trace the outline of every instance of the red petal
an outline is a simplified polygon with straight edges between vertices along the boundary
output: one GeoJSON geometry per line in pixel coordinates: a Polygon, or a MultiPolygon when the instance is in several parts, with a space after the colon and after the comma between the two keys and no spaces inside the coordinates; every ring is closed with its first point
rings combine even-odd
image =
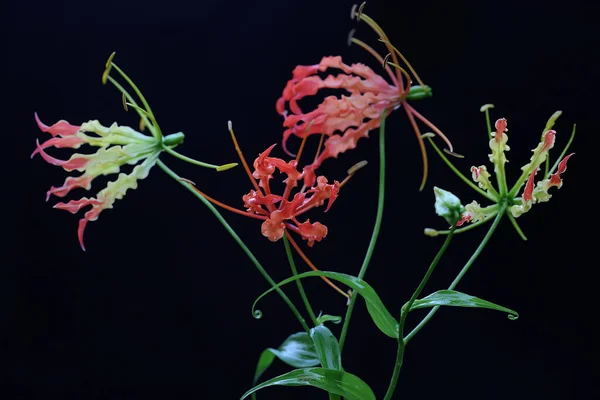
{"type": "Polygon", "coordinates": [[[498,119],[495,123],[496,133],[495,138],[496,142],[500,142],[501,139],[504,132],[506,131],[507,127],[507,120],[504,118],[500,118],[502,119],[498,119]]]}
{"type": "Polygon", "coordinates": [[[544,145],[543,143],[542,151],[546,151],[553,147],[555,139],[556,132],[553,130],[549,130],[544,134],[543,139],[544,145]]]}
{"type": "Polygon", "coordinates": [[[299,225],[298,226],[298,230],[301,235],[304,239],[308,241],[308,246],[312,247],[315,241],[319,242],[327,235],[328,231],[327,227],[319,222],[311,224],[308,219],[307,221],[299,225]]]}
{"type": "Polygon", "coordinates": [[[261,233],[271,241],[274,242],[280,239],[283,237],[285,225],[281,222],[277,223],[274,222],[270,219],[268,219],[262,223],[261,228],[261,233]]]}
{"type": "Polygon", "coordinates": [[[523,202],[527,202],[532,201],[533,197],[532,196],[534,188],[534,178],[538,168],[536,167],[531,174],[528,179],[524,190],[523,197],[522,195],[523,202]]]}
{"type": "Polygon", "coordinates": [[[559,189],[562,185],[562,180],[560,176],[563,173],[567,170],[567,163],[571,156],[572,156],[576,153],[572,153],[567,156],[563,158],[563,159],[559,164],[557,170],[557,172],[551,175],[548,185],[548,187],[555,186],[559,187],[559,189]]]}

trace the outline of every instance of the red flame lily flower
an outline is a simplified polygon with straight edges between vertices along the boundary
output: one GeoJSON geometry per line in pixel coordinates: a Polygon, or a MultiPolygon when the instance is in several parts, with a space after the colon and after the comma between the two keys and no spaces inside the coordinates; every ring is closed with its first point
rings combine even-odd
{"type": "Polygon", "coordinates": [[[288,139],[292,135],[302,138],[315,134],[321,134],[327,136],[324,149],[316,158],[314,163],[304,168],[304,185],[312,186],[316,178],[315,170],[328,158],[337,158],[339,154],[356,147],[358,139],[368,136],[369,131],[377,128],[380,124],[382,112],[387,109],[387,115],[402,105],[412,125],[420,145],[423,162],[423,175],[422,188],[426,180],[428,171],[427,157],[422,137],[414,117],[420,120],[445,140],[451,152],[452,145],[442,132],[406,102],[407,100],[426,97],[431,94],[430,89],[424,85],[412,86],[408,73],[398,65],[398,56],[404,61],[420,83],[421,82],[414,70],[400,52],[390,43],[382,29],[369,17],[360,10],[356,13],[354,9],[352,13],[358,20],[366,22],[380,37],[385,44],[393,62],[389,62],[368,45],[357,39],[351,37],[351,42],[357,44],[366,50],[383,64],[391,83],[376,73],[366,65],[359,63],[348,65],[343,62],[340,56],[323,57],[319,64],[307,66],[298,66],[294,69],[292,79],[287,82],[282,95],[276,102],[276,111],[284,117],[283,147],[288,154],[292,155],[287,146],[288,139]],[[346,91],[348,95],[329,96],[314,110],[304,113],[297,102],[303,98],[317,94],[321,89],[337,89],[346,91]],[[329,75],[323,79],[317,74],[336,69],[342,71],[337,75],[329,75]],[[395,73],[391,70],[390,65],[395,66],[395,73]],[[406,87],[402,75],[407,78],[406,87]]]}

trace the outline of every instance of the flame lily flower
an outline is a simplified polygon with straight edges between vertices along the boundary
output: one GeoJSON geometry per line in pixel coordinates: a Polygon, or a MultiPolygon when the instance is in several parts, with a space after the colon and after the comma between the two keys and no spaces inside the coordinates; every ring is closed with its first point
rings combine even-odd
{"type": "Polygon", "coordinates": [[[328,180],[323,176],[319,176],[315,186],[304,192],[297,192],[290,201],[289,199],[292,189],[297,186],[298,180],[302,179],[304,173],[297,170],[297,161],[293,160],[288,162],[278,158],[268,156],[276,145],[272,145],[257,157],[254,163],[253,177],[259,181],[260,191],[254,190],[243,196],[244,206],[247,211],[266,218],[262,224],[261,231],[263,235],[273,242],[282,238],[286,228],[298,233],[303,239],[308,241],[308,246],[312,247],[315,241],[320,242],[328,233],[327,227],[319,222],[310,223],[308,219],[302,223],[298,221],[297,217],[315,207],[321,206],[328,199],[326,213],[338,196],[340,184],[337,180],[332,184],[328,184],[328,180]],[[286,175],[284,194],[280,196],[272,194],[269,181],[276,170],[286,175]]]}
{"type": "MultiPolygon", "coordinates": [[[[125,109],[129,107],[134,108],[140,117],[140,132],[147,128],[152,135],[146,135],[127,126],[120,126],[115,123],[108,127],[102,125],[96,120],[91,120],[80,125],[73,125],[63,119],[49,127],[40,121],[36,112],[35,117],[38,127],[44,132],[48,133],[53,137],[40,144],[38,140],[32,157],[38,154],[50,164],[62,167],[66,172],[79,171],[81,175],[68,177],[60,187],[52,187],[47,193],[46,201],[52,195],[62,198],[75,189],[82,188],[89,191],[95,178],[103,175],[118,174],[117,179],[109,183],[93,197],[85,197],[67,202],[59,202],[54,207],[74,214],[83,209],[88,208],[79,224],[77,233],[81,247],[85,252],[84,239],[84,232],[88,222],[97,220],[102,211],[113,207],[115,201],[123,198],[128,190],[137,189],[138,181],[147,177],[152,167],[156,164],[162,150],[180,158],[187,158],[172,149],[184,141],[184,134],[180,132],[171,135],[163,136],[154,116],[143,95],[124,72],[112,62],[114,52],[106,63],[106,69],[102,77],[103,84],[109,81],[123,94],[123,102],[125,109]],[[75,153],[67,160],[60,160],[46,153],[48,147],[78,149],[83,145],[98,147],[94,154],[83,154],[75,153]],[[143,108],[139,106],[130,94],[114,79],[109,74],[112,68],[116,69],[131,86],[142,102],[143,108]],[[129,174],[119,173],[122,167],[127,164],[135,166],[129,174]]],[[[234,164],[219,167],[193,160],[186,160],[196,164],[221,170],[226,169],[234,164]]]]}
{"type": "MultiPolygon", "coordinates": [[[[195,187],[194,182],[186,179],[181,180],[190,183],[196,192],[215,205],[235,213],[263,221],[261,225],[261,234],[273,242],[278,241],[285,235],[295,250],[312,270],[318,270],[289,233],[291,231],[299,234],[309,247],[320,241],[328,235],[328,228],[320,222],[312,222],[308,219],[302,222],[298,221],[299,216],[316,207],[323,206],[327,200],[326,213],[336,200],[342,186],[361,168],[366,165],[366,161],[358,163],[348,170],[348,175],[342,182],[334,181],[331,185],[324,176],[320,176],[315,179],[316,183],[307,189],[305,185],[292,196],[292,191],[298,186],[298,182],[304,178],[305,171],[301,172],[297,168],[303,145],[295,159],[287,162],[281,158],[271,157],[270,153],[277,144],[274,144],[258,155],[254,162],[252,171],[247,163],[235,136],[231,121],[228,121],[228,129],[240,160],[255,189],[242,196],[245,211],[223,203],[209,196],[195,187]],[[285,186],[281,195],[272,192],[270,181],[276,172],[285,175],[283,182],[285,186]]],[[[320,278],[344,297],[349,298],[349,294],[343,291],[326,277],[320,278]]]]}
{"type": "Polygon", "coordinates": [[[415,117],[420,120],[445,140],[451,152],[452,144],[438,128],[414,109],[407,101],[429,97],[432,89],[424,85],[408,61],[388,39],[385,33],[375,21],[361,11],[365,3],[357,10],[354,6],[351,16],[359,21],[364,21],[377,33],[389,52],[388,56],[384,58],[364,42],[352,37],[348,41],[358,45],[374,56],[383,65],[391,83],[364,64],[358,63],[350,65],[345,64],[340,56],[323,57],[319,64],[307,66],[298,66],[294,69],[292,79],[287,82],[282,95],[276,102],[276,111],[284,117],[283,149],[290,155],[294,155],[288,150],[287,142],[291,134],[302,138],[315,134],[327,136],[323,151],[316,156],[313,163],[304,167],[304,186],[312,186],[316,178],[315,170],[328,158],[337,158],[339,154],[356,147],[358,139],[368,136],[369,131],[377,128],[380,124],[382,112],[386,110],[387,116],[393,110],[403,107],[410,121],[418,139],[422,155],[423,169],[422,189],[427,179],[428,167],[426,150],[415,117]],[[317,94],[322,89],[334,89],[346,91],[349,95],[329,96],[314,110],[304,113],[297,103],[303,98],[317,94]],[[399,65],[398,58],[402,59],[421,85],[412,86],[410,75],[399,65]],[[317,74],[336,69],[342,71],[337,75],[329,75],[323,79],[317,74]]]}
{"type": "MultiPolygon", "coordinates": [[[[575,131],[575,126],[569,141],[562,153],[552,168],[549,168],[549,152],[555,145],[556,131],[551,129],[562,112],[558,111],[551,117],[547,123],[538,146],[534,149],[530,161],[521,168],[522,173],[510,190],[506,184],[505,167],[507,160],[505,152],[509,151],[507,130],[507,120],[503,118],[499,119],[495,122],[495,131],[490,133],[489,146],[491,150],[489,157],[494,166],[494,172],[496,176],[497,189],[490,180],[491,174],[484,165],[471,167],[472,179],[476,185],[463,176],[444,156],[431,139],[432,135],[425,135],[438,153],[455,172],[477,192],[496,204],[483,207],[476,201],[466,205],[460,219],[456,223],[457,227],[468,223],[472,225],[456,230],[456,233],[469,229],[490,220],[499,213],[506,211],[513,225],[522,238],[526,239],[515,219],[529,211],[534,204],[548,201],[552,196],[548,190],[554,187],[561,188],[563,183],[561,175],[566,172],[568,160],[575,154],[565,155],[574,137],[575,131]],[[536,176],[545,162],[545,171],[536,183],[536,176]],[[521,196],[516,195],[524,185],[521,196]]],[[[435,236],[448,233],[448,231],[439,231],[432,229],[426,229],[425,233],[430,236],[435,236]]],[[[488,110],[494,106],[489,104],[482,107],[481,111],[486,113],[486,118],[489,122],[488,110]]]]}

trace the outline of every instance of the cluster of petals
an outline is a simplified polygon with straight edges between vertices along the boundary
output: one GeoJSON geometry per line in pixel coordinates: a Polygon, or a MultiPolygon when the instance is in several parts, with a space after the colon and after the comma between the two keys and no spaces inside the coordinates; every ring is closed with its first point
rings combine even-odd
{"type": "Polygon", "coordinates": [[[273,242],[282,238],[287,228],[297,233],[312,246],[315,241],[320,242],[328,233],[327,227],[319,222],[311,223],[309,219],[301,222],[296,218],[313,208],[321,206],[328,200],[326,211],[330,208],[338,195],[340,184],[336,181],[331,185],[324,176],[317,177],[315,185],[305,191],[299,191],[290,199],[292,189],[298,186],[297,182],[303,178],[304,172],[297,171],[297,162],[294,160],[287,162],[279,158],[270,157],[274,144],[257,157],[254,163],[254,170],[253,175],[259,182],[258,190],[252,190],[242,198],[247,211],[265,218],[260,228],[263,235],[273,242]],[[285,186],[283,195],[271,194],[270,181],[276,171],[286,176],[283,182],[285,186]]]}
{"type": "MultiPolygon", "coordinates": [[[[548,191],[553,187],[561,188],[563,183],[561,176],[567,169],[567,163],[574,153],[565,156],[557,165],[556,172],[548,174],[536,183],[534,178],[540,169],[540,165],[546,161],[550,150],[555,146],[556,131],[549,129],[544,132],[538,146],[534,150],[529,162],[522,167],[522,175],[515,187],[519,190],[524,185],[522,196],[507,199],[510,205],[509,211],[514,218],[518,217],[529,211],[534,203],[547,202],[552,196],[548,191]]],[[[489,157],[494,166],[496,172],[502,169],[507,161],[505,152],[511,149],[507,145],[508,140],[506,119],[498,119],[495,124],[496,131],[492,133],[493,138],[489,142],[491,153],[489,157]]],[[[498,204],[482,207],[478,202],[474,201],[466,206],[462,218],[457,225],[459,226],[467,222],[474,223],[488,219],[497,213],[499,208],[498,204]]],[[[478,167],[474,166],[471,169],[473,179],[481,189],[503,201],[498,195],[490,180],[490,174],[484,165],[478,167]]]]}
{"type": "Polygon", "coordinates": [[[42,143],[36,142],[36,148],[31,157],[38,154],[48,163],[61,167],[67,172],[78,171],[80,175],[67,177],[61,186],[51,187],[46,196],[47,201],[51,195],[61,198],[66,196],[73,190],[79,188],[89,191],[95,178],[103,175],[118,174],[117,179],[109,183],[93,197],[85,197],[67,202],[59,202],[54,207],[74,214],[85,208],[90,207],[79,222],[78,237],[81,247],[85,250],[83,238],[85,229],[88,222],[97,220],[102,211],[113,207],[115,201],[123,198],[128,189],[136,189],[138,180],[146,178],[151,168],[155,165],[161,150],[155,138],[138,132],[129,127],[113,124],[109,127],[102,126],[97,120],[91,120],[78,126],[69,124],[66,120],[62,120],[50,126],[43,124],[36,114],[36,121],[41,131],[48,133],[53,137],[42,143]],[[67,160],[60,160],[46,153],[45,149],[52,147],[77,149],[84,144],[98,148],[94,154],[83,154],[75,153],[67,160]],[[127,164],[135,166],[129,174],[119,173],[122,166],[127,164]]]}
{"type": "Polygon", "coordinates": [[[340,56],[323,57],[319,64],[307,66],[297,66],[293,71],[293,78],[289,80],[276,104],[277,112],[284,117],[283,149],[291,155],[287,147],[287,141],[292,134],[303,139],[307,135],[322,134],[328,136],[324,149],[314,163],[305,167],[304,184],[311,186],[316,178],[315,170],[328,158],[336,158],[339,154],[356,147],[358,139],[368,136],[369,131],[378,128],[383,110],[390,111],[398,107],[403,99],[402,94],[397,86],[392,85],[366,65],[359,63],[348,65],[343,63],[340,56]],[[346,91],[348,95],[326,97],[318,107],[310,112],[304,113],[298,104],[299,100],[316,94],[323,89],[341,89],[346,91]],[[318,73],[337,68],[341,73],[321,78],[318,73]]]}

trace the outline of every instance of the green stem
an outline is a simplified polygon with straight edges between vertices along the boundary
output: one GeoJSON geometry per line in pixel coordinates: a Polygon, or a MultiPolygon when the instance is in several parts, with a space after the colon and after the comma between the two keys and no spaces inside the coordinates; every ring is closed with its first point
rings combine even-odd
{"type": "Polygon", "coordinates": [[[118,67],[115,63],[111,63],[113,68],[121,75],[132,88],[134,91],[138,96],[144,106],[145,109],[148,113],[150,115],[154,118],[154,115],[148,103],[143,95],[139,89],[135,84],[122,69],[118,67]]]}
{"type": "MultiPolygon", "coordinates": [[[[312,321],[313,325],[317,326],[317,319],[312,307],[307,297],[300,279],[297,279],[296,282],[299,292],[305,305],[307,311],[312,321]]],[[[292,273],[295,278],[298,274],[297,269],[294,261],[293,256],[289,242],[286,236],[287,235],[283,235],[283,241],[285,249],[292,273]]]]}
{"type": "MultiPolygon", "coordinates": [[[[358,275],[358,279],[362,279],[365,275],[371,259],[380,230],[383,216],[385,188],[385,128],[386,110],[382,112],[379,134],[379,178],[378,201],[375,222],[370,242],[358,275]]],[[[351,317],[357,297],[354,293],[351,297],[344,320],[339,342],[339,346],[340,352],[342,352],[346,337],[351,317]]]]}
{"type": "MultiPolygon", "coordinates": [[[[492,225],[482,241],[471,257],[448,288],[449,290],[453,290],[458,284],[470,268],[487,244],[499,223],[506,210],[506,205],[504,205],[498,213],[492,225]]],[[[423,328],[438,310],[439,306],[432,308],[422,321],[404,338],[404,342],[407,343],[423,328]]]]}
{"type": "Polygon", "coordinates": [[[442,246],[431,263],[425,275],[417,288],[414,292],[409,301],[402,308],[399,325],[399,331],[398,348],[394,370],[384,400],[390,400],[396,388],[400,372],[403,362],[404,351],[406,343],[403,337],[403,330],[406,319],[412,306],[426,285],[436,267],[444,253],[447,249],[453,237],[456,226],[453,226],[449,234],[446,238],[442,246]]]}
{"type": "Polygon", "coordinates": [[[489,107],[485,109],[485,113],[486,123],[487,128],[488,140],[491,140],[492,138],[491,131],[492,133],[491,122],[489,112],[489,107]]]}
{"type": "Polygon", "coordinates": [[[483,190],[476,185],[469,179],[462,174],[450,161],[443,153],[435,143],[432,138],[428,137],[430,143],[436,152],[454,173],[462,180],[474,190],[483,196],[494,202],[498,202],[498,195],[494,188],[490,187],[490,193],[483,190]]]}
{"type": "MultiPolygon", "coordinates": [[[[569,140],[567,144],[561,153],[552,167],[544,176],[547,179],[556,169],[568,150],[574,139],[576,131],[576,123],[575,125],[574,123],[572,132],[569,140]]],[[[549,158],[549,156],[547,156],[547,161],[549,158]]]]}
{"type": "Polygon", "coordinates": [[[150,121],[148,117],[145,113],[141,112],[139,107],[138,107],[136,102],[130,94],[113,78],[109,75],[107,78],[117,89],[119,91],[125,96],[134,107],[134,108],[140,117],[144,122],[145,126],[152,132],[154,138],[157,139],[157,135],[155,133],[155,129],[158,129],[150,121]]]}
{"type": "Polygon", "coordinates": [[[191,158],[179,153],[176,151],[167,146],[162,146],[163,150],[169,154],[175,157],[192,164],[195,165],[203,167],[215,169],[219,168],[219,166],[199,161],[191,158]]]}
{"type": "MultiPolygon", "coordinates": [[[[474,223],[470,223],[470,224],[464,227],[455,229],[454,234],[459,234],[473,229],[485,223],[489,222],[492,218],[486,218],[474,223]]],[[[438,230],[427,228],[425,231],[425,235],[433,237],[440,235],[447,235],[453,230],[438,230]]]]}
{"type": "Polygon", "coordinates": [[[174,179],[196,196],[215,216],[246,254],[261,274],[278,293],[289,307],[305,330],[309,333],[310,329],[306,322],[296,307],[282,290],[278,287],[276,287],[276,283],[237,234],[220,213],[213,205],[193,188],[192,185],[184,181],[173,171],[169,168],[159,159],[156,164],[168,175],[174,179]]]}
{"type": "Polygon", "coordinates": [[[518,224],[518,223],[511,213],[507,213],[508,216],[513,226],[521,238],[525,241],[527,240],[527,238],[518,224]]]}

